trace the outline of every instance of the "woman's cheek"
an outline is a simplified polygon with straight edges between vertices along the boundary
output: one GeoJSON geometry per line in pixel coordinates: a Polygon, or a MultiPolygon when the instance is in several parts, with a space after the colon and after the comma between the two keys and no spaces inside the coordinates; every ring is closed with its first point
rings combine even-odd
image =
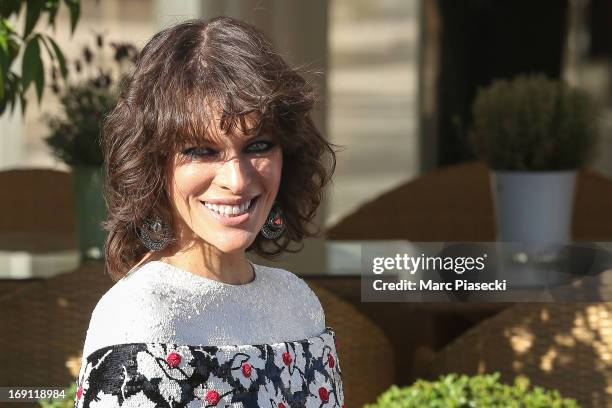
{"type": "Polygon", "coordinates": [[[191,164],[186,166],[181,170],[180,180],[182,185],[189,195],[195,195],[200,196],[210,183],[211,178],[210,174],[211,170],[209,165],[203,164],[191,164]]]}
{"type": "Polygon", "coordinates": [[[207,168],[203,168],[203,166],[195,164],[188,164],[180,167],[175,170],[173,184],[174,182],[173,188],[175,192],[175,204],[184,208],[189,206],[190,201],[197,200],[208,187],[210,184],[207,168]]]}
{"type": "Polygon", "coordinates": [[[259,175],[269,181],[273,180],[277,178],[280,179],[280,175],[282,171],[282,151],[279,149],[268,157],[255,159],[253,166],[257,171],[259,175]]]}

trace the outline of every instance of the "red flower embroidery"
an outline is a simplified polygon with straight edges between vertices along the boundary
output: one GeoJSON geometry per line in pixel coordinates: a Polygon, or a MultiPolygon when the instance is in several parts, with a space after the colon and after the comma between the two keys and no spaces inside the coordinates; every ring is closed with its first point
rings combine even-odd
{"type": "Polygon", "coordinates": [[[81,386],[79,386],[77,392],[77,400],[81,400],[80,399],[83,393],[83,387],[81,386]]]}
{"type": "Polygon", "coordinates": [[[215,390],[209,390],[206,395],[205,400],[211,404],[215,405],[216,404],[219,402],[220,398],[219,393],[215,390]]]}
{"type": "Polygon", "coordinates": [[[246,377],[250,377],[252,369],[252,366],[248,363],[244,363],[242,366],[242,372],[246,377]]]}
{"type": "Polygon", "coordinates": [[[175,368],[179,366],[181,361],[181,357],[178,353],[174,352],[172,352],[167,356],[166,360],[170,367],[175,368]]]}
{"type": "Polygon", "coordinates": [[[283,404],[282,402],[278,404],[278,408],[286,408],[284,402],[283,404]]]}
{"type": "Polygon", "coordinates": [[[334,358],[332,354],[330,354],[328,359],[329,367],[332,368],[334,367],[335,363],[335,362],[334,358]]]}
{"type": "Polygon", "coordinates": [[[283,356],[283,360],[286,365],[290,365],[292,361],[292,358],[289,352],[284,352],[282,358],[283,356]]]}
{"type": "Polygon", "coordinates": [[[320,397],[323,402],[327,402],[329,397],[329,393],[327,389],[324,387],[320,387],[318,391],[320,397]]]}

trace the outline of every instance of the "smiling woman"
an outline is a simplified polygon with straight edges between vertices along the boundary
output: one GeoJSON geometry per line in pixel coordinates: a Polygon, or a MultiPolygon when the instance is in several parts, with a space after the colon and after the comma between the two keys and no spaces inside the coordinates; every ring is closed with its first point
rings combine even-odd
{"type": "Polygon", "coordinates": [[[342,407],[344,402],[340,366],[335,355],[335,332],[327,326],[320,302],[305,282],[287,270],[256,265],[246,258],[249,250],[269,259],[291,249],[289,245],[319,233],[310,229],[324,188],[335,168],[335,149],[320,134],[309,115],[316,99],[312,88],[297,71],[288,66],[258,29],[235,19],[220,17],[209,20],[190,20],[157,33],[143,49],[115,107],[105,121],[102,142],[105,160],[107,206],[105,259],[107,271],[116,282],[94,308],[85,341],[76,402],[76,406],[214,406],[271,407],[310,406],[342,407]]]}
{"type": "MultiPolygon", "coordinates": [[[[222,262],[239,267],[244,263],[244,252],[256,239],[273,205],[278,193],[283,165],[283,150],[270,136],[255,134],[248,137],[240,130],[226,136],[214,123],[207,130],[207,135],[214,135],[214,141],[202,141],[202,147],[191,147],[176,153],[172,168],[168,173],[169,195],[172,203],[173,217],[177,220],[176,233],[190,248],[177,255],[169,254],[174,250],[164,251],[164,258],[167,262],[185,265],[186,261],[192,265],[202,261],[198,258],[203,255],[207,258],[205,262],[214,262],[211,258],[216,258],[219,264],[218,273],[221,279],[250,281],[252,274],[249,267],[246,276],[230,268],[225,277],[222,262]]],[[[218,265],[207,265],[212,269],[218,265]]]]}
{"type": "Polygon", "coordinates": [[[151,248],[164,249],[164,253],[155,255],[167,260],[180,249],[199,252],[198,265],[187,265],[184,257],[171,260],[206,274],[210,272],[224,279],[245,280],[250,273],[243,255],[221,253],[214,243],[236,250],[234,238],[241,236],[245,252],[252,251],[263,257],[272,258],[290,249],[292,243],[300,243],[306,237],[318,235],[310,225],[335,166],[334,148],[319,133],[310,116],[315,100],[314,90],[296,70],[288,66],[262,34],[253,27],[237,20],[222,17],[210,20],[192,20],[162,31],[154,36],[141,52],[134,72],[127,82],[116,106],[104,124],[103,145],[107,178],[106,195],[109,216],[104,225],[108,233],[105,252],[107,271],[117,280],[146,257],[151,248]],[[218,229],[223,218],[213,218],[194,204],[201,201],[217,205],[255,198],[252,214],[239,230],[218,229]],[[270,239],[258,233],[275,202],[285,227],[281,235],[270,239]],[[138,236],[152,239],[148,247],[138,236]]]}

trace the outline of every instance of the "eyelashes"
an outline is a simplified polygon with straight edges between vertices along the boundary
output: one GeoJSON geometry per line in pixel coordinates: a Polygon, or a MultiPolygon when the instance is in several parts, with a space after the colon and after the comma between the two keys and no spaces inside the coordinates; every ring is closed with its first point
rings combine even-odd
{"type": "Polygon", "coordinates": [[[275,146],[275,144],[271,142],[267,141],[258,141],[248,146],[248,149],[250,149],[254,146],[260,145],[260,149],[256,149],[253,151],[258,152],[264,152],[269,150],[275,146]]]}
{"type": "Polygon", "coordinates": [[[182,153],[183,155],[188,157],[191,158],[195,158],[203,156],[211,156],[213,152],[212,150],[207,148],[201,147],[190,147],[192,148],[185,149],[182,153]]]}
{"type": "MultiPolygon", "coordinates": [[[[206,147],[191,147],[182,151],[182,154],[190,158],[215,157],[220,153],[213,149],[206,147]]],[[[277,144],[269,141],[256,141],[248,146],[244,151],[247,153],[263,153],[269,151],[277,144]]]]}

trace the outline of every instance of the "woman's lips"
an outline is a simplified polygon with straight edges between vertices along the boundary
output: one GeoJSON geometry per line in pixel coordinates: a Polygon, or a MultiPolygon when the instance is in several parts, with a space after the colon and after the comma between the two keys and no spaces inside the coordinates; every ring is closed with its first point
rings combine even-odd
{"type": "Polygon", "coordinates": [[[201,202],[203,208],[224,226],[237,226],[246,222],[250,219],[253,213],[258,201],[259,195],[258,197],[253,198],[249,208],[245,213],[238,215],[223,215],[207,207],[204,202],[201,202]]]}

